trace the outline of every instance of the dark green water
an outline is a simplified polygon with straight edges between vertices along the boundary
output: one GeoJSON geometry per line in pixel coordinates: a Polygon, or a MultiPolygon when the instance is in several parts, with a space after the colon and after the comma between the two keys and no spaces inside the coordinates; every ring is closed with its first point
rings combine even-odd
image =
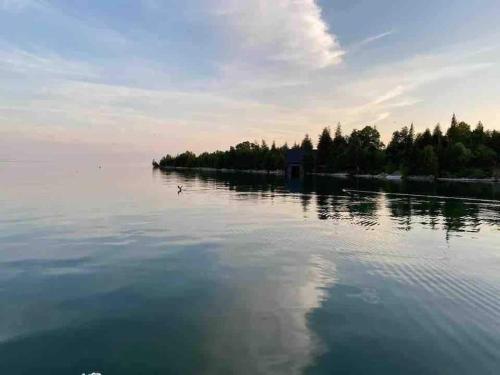
{"type": "Polygon", "coordinates": [[[323,179],[287,182],[278,177],[205,173],[152,172],[147,165],[61,166],[54,163],[1,163],[0,174],[0,374],[79,374],[97,371],[105,375],[150,374],[500,374],[500,202],[426,198],[374,193],[345,193],[342,189],[471,197],[489,200],[500,199],[500,186],[452,184],[405,184],[323,179]],[[184,192],[177,195],[177,185],[184,185],[184,192]]]}

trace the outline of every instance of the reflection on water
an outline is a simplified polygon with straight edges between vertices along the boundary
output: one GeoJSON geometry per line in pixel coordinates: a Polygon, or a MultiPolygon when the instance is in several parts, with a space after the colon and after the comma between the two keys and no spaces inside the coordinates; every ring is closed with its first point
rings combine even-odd
{"type": "Polygon", "coordinates": [[[422,226],[442,231],[447,235],[451,232],[479,232],[482,224],[500,225],[500,184],[483,184],[445,183],[434,184],[422,182],[412,182],[406,183],[390,181],[358,180],[337,179],[326,177],[310,177],[305,180],[286,180],[281,177],[246,174],[228,174],[228,173],[172,171],[162,172],[164,176],[174,175],[185,183],[196,180],[199,185],[206,189],[226,189],[240,193],[246,199],[270,199],[289,196],[300,198],[304,213],[311,211],[311,203],[315,199],[317,217],[321,220],[329,220],[349,221],[355,224],[367,227],[377,226],[379,219],[390,216],[400,230],[411,230],[413,226],[422,226]]]}
{"type": "Polygon", "coordinates": [[[153,172],[141,165],[117,166],[61,166],[42,163],[36,166],[13,164],[2,165],[0,173],[0,315],[0,374],[63,374],[99,371],[105,374],[205,373],[210,374],[332,374],[396,373],[415,374],[497,374],[500,361],[500,202],[499,185],[402,183],[320,178],[288,181],[278,176],[197,172],[153,172]],[[443,195],[473,199],[442,199],[443,195]],[[177,185],[184,185],[184,192],[177,195],[177,185]],[[432,198],[400,194],[427,194],[432,198]]]}

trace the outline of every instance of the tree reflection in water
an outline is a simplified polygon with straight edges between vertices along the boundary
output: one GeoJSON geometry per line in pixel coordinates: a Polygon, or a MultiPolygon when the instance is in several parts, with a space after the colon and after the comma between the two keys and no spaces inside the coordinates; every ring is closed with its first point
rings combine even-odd
{"type": "Polygon", "coordinates": [[[230,173],[210,171],[178,170],[161,172],[167,179],[169,174],[174,174],[184,182],[187,190],[193,185],[203,186],[209,189],[222,189],[238,193],[236,197],[243,199],[299,199],[304,215],[309,215],[313,209],[320,220],[348,221],[371,230],[378,225],[380,218],[388,216],[398,229],[408,231],[417,226],[438,230],[443,229],[447,236],[453,232],[480,232],[481,224],[494,225],[500,224],[500,184],[484,184],[410,182],[383,181],[364,179],[344,179],[328,177],[310,176],[303,179],[286,180],[283,176],[247,173],[230,173]],[[446,199],[442,196],[489,200],[484,202],[464,199],[446,199]],[[390,193],[428,195],[428,197],[392,195],[390,193]],[[347,192],[343,189],[366,191],[373,193],[347,192]]]}

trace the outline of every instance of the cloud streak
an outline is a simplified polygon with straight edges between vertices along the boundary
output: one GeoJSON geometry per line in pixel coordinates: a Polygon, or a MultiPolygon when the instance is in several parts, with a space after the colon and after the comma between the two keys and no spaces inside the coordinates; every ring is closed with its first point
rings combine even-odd
{"type": "Polygon", "coordinates": [[[40,79],[40,75],[47,75],[51,77],[65,77],[96,78],[98,75],[97,68],[85,62],[70,60],[49,52],[41,52],[35,53],[17,48],[8,47],[4,49],[0,49],[0,70],[8,71],[25,76],[35,76],[40,79]]]}
{"type": "Polygon", "coordinates": [[[358,43],[358,46],[362,46],[376,41],[391,35],[394,34],[395,31],[394,30],[390,30],[376,35],[365,38],[365,39],[358,43]]]}

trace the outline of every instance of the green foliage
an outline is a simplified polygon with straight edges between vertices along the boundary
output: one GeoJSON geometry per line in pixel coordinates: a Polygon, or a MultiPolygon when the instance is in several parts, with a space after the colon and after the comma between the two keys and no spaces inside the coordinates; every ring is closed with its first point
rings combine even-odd
{"type": "Polygon", "coordinates": [[[317,154],[316,163],[319,170],[325,171],[331,169],[333,163],[334,147],[333,140],[331,136],[329,128],[325,127],[319,137],[317,148],[317,154]]]}
{"type": "Polygon", "coordinates": [[[384,146],[380,139],[380,134],[376,128],[369,126],[365,126],[361,131],[353,130],[348,140],[346,158],[346,165],[351,172],[358,173],[378,173],[383,171],[385,155],[383,151],[384,146]]]}
{"type": "Polygon", "coordinates": [[[469,125],[464,122],[460,122],[458,125],[454,125],[449,128],[447,132],[447,137],[451,143],[456,143],[460,142],[466,145],[470,144],[471,140],[471,130],[469,125]]]}
{"type": "Polygon", "coordinates": [[[315,161],[314,158],[314,147],[312,142],[307,133],[305,137],[302,142],[300,147],[302,150],[304,154],[303,165],[304,163],[304,171],[307,173],[313,172],[314,168],[315,161]]]}
{"type": "Polygon", "coordinates": [[[496,164],[497,158],[497,154],[494,150],[487,146],[483,144],[479,144],[473,152],[473,163],[476,168],[480,168],[483,167],[488,169],[493,168],[496,164]]]}
{"type": "Polygon", "coordinates": [[[461,142],[456,142],[458,143],[453,143],[448,147],[447,152],[447,159],[452,162],[449,165],[449,169],[452,171],[457,171],[467,165],[471,158],[472,154],[470,150],[461,142]]]}
{"type": "Polygon", "coordinates": [[[388,161],[394,165],[398,165],[402,170],[409,170],[413,157],[414,138],[413,123],[410,128],[405,126],[399,131],[394,132],[391,140],[386,149],[386,154],[388,161]]]}
{"type": "Polygon", "coordinates": [[[260,145],[255,142],[244,141],[226,151],[216,151],[212,153],[205,152],[197,156],[193,153],[188,151],[180,154],[174,157],[167,155],[160,160],[160,166],[165,167],[169,166],[174,167],[186,167],[190,168],[197,167],[202,167],[222,169],[237,169],[244,170],[251,169],[255,170],[259,169],[264,170],[279,170],[284,168],[285,155],[288,148],[287,144],[277,149],[274,141],[270,149],[264,141],[260,145]]]}
{"type": "MultiPolygon", "coordinates": [[[[495,130],[486,130],[480,121],[473,131],[466,122],[458,122],[454,114],[445,135],[438,123],[432,132],[428,129],[421,133],[415,134],[413,124],[409,127],[405,126],[394,132],[387,147],[382,143],[378,130],[371,126],[366,126],[360,130],[353,130],[349,136],[343,136],[340,123],[337,127],[333,139],[329,128],[324,128],[319,137],[316,152],[310,137],[306,135],[300,145],[294,144],[293,149],[301,149],[303,153],[303,164],[305,172],[344,172],[374,174],[384,171],[388,173],[399,172],[402,176],[413,175],[454,176],[465,177],[483,177],[500,176],[500,132],[495,130]]],[[[159,166],[226,168],[237,169],[284,170],[288,148],[287,143],[279,147],[273,142],[270,148],[264,140],[260,143],[247,141],[238,144],[226,151],[205,152],[197,156],[189,150],[174,157],[167,155],[160,160],[159,166]]]]}
{"type": "Polygon", "coordinates": [[[437,156],[432,145],[427,145],[422,149],[417,149],[417,166],[416,171],[417,169],[418,174],[425,175],[431,175],[436,176],[438,173],[438,165],[439,165],[437,156]]]}
{"type": "Polygon", "coordinates": [[[341,172],[346,170],[347,164],[347,152],[348,148],[347,147],[348,143],[347,139],[343,136],[341,127],[340,122],[337,126],[333,140],[333,165],[332,172],[341,172]]]}

